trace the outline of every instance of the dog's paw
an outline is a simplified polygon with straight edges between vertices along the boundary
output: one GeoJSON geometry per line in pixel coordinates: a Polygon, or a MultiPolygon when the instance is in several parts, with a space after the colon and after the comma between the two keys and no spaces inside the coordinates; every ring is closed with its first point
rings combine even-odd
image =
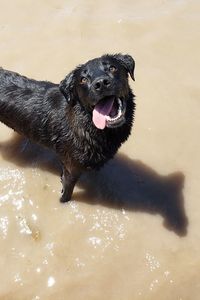
{"type": "Polygon", "coordinates": [[[70,195],[66,193],[62,193],[61,197],[60,198],[60,202],[63,203],[67,202],[71,200],[71,195],[70,195]]]}

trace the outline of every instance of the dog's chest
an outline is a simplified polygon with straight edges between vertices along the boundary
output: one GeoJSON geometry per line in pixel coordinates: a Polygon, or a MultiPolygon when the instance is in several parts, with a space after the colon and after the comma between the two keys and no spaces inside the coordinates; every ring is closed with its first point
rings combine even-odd
{"type": "Polygon", "coordinates": [[[73,155],[77,155],[75,159],[79,161],[84,167],[89,168],[97,168],[101,167],[104,163],[114,156],[119,146],[113,139],[113,141],[109,140],[109,137],[103,132],[99,132],[96,130],[86,130],[83,128],[79,128],[78,132],[77,130],[78,137],[76,140],[76,150],[73,155]]]}

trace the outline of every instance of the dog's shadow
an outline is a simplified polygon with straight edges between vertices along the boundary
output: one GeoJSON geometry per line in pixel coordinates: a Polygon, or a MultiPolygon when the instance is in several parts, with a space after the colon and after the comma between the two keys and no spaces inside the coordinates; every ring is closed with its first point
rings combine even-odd
{"type": "MultiPolygon", "coordinates": [[[[79,192],[74,193],[74,199],[92,204],[100,204],[116,208],[123,208],[132,211],[144,212],[152,214],[160,214],[163,218],[165,227],[173,231],[180,236],[185,236],[187,232],[188,220],[184,208],[184,198],[183,194],[184,176],[180,171],[166,176],[160,175],[155,171],[140,161],[129,159],[126,155],[118,154],[115,159],[110,161],[98,172],[93,171],[83,174],[79,182],[79,186],[84,190],[79,192]]],[[[0,151],[4,159],[11,161],[23,167],[33,166],[61,175],[61,166],[55,154],[35,144],[24,138],[17,135],[11,140],[0,144],[0,151]]]]}

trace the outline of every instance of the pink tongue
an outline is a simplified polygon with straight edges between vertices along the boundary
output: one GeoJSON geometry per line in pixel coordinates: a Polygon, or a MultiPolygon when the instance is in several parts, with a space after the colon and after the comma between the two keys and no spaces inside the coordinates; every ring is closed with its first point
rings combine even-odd
{"type": "Polygon", "coordinates": [[[98,129],[104,129],[106,125],[106,115],[107,117],[110,113],[112,109],[114,101],[114,97],[109,97],[108,99],[100,101],[95,107],[93,111],[93,122],[98,129]]]}

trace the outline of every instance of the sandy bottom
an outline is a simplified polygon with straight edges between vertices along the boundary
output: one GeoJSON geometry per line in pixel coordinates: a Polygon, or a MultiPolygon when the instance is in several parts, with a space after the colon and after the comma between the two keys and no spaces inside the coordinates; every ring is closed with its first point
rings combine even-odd
{"type": "Polygon", "coordinates": [[[61,186],[57,161],[52,154],[19,137],[0,123],[0,299],[11,300],[81,300],[131,300],[145,299],[194,300],[200,298],[200,196],[199,187],[200,175],[199,171],[200,163],[199,153],[200,145],[199,59],[200,47],[200,2],[196,0],[108,1],[74,0],[66,1],[62,0],[36,1],[14,0],[16,1],[0,1],[0,66],[36,79],[58,82],[72,69],[78,64],[101,54],[121,52],[130,54],[136,59],[136,82],[131,84],[136,95],[137,106],[134,129],[130,138],[115,159],[111,161],[98,173],[87,174],[82,177],[70,203],[61,206],[59,199],[61,186]]]}

